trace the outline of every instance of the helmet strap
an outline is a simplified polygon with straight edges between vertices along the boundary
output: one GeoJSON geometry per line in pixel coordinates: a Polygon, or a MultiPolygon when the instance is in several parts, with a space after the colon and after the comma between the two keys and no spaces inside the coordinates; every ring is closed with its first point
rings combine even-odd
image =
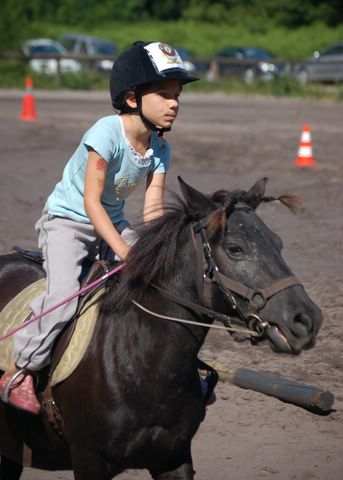
{"type": "Polygon", "coordinates": [[[155,125],[146,118],[143,113],[142,108],[142,96],[138,89],[134,89],[137,105],[136,111],[137,111],[141,119],[146,126],[153,131],[158,132],[158,136],[161,137],[165,132],[169,132],[171,129],[171,127],[165,128],[160,128],[155,125]]]}

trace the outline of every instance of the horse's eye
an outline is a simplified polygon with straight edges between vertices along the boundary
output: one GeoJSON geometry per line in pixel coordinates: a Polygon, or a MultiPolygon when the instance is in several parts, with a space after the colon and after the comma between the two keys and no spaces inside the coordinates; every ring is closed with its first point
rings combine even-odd
{"type": "Polygon", "coordinates": [[[234,256],[237,255],[241,254],[243,250],[242,249],[239,245],[235,244],[230,244],[226,246],[226,250],[229,254],[234,256]]]}

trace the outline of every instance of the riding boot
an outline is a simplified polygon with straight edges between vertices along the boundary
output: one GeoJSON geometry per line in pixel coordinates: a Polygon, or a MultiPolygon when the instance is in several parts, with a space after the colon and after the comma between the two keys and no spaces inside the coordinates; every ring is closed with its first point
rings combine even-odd
{"type": "Polygon", "coordinates": [[[28,412],[37,416],[40,413],[41,407],[35,393],[33,378],[32,373],[24,369],[20,369],[13,375],[5,372],[0,381],[0,397],[2,401],[14,407],[28,412]]]}

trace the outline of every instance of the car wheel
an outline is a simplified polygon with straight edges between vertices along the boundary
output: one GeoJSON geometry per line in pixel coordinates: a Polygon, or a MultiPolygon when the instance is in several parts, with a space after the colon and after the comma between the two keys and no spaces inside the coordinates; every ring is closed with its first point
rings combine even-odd
{"type": "Polygon", "coordinates": [[[297,79],[300,84],[304,86],[309,82],[309,75],[307,70],[303,69],[302,70],[301,69],[297,75],[297,79]]]}
{"type": "Polygon", "coordinates": [[[255,80],[256,74],[254,70],[255,69],[250,68],[245,71],[243,76],[243,80],[246,85],[251,85],[253,84],[255,80]]]}

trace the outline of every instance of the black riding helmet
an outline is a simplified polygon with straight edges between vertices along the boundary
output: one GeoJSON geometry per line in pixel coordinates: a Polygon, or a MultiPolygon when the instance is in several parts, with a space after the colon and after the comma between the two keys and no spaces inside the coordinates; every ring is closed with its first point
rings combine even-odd
{"type": "Polygon", "coordinates": [[[113,107],[123,113],[131,111],[125,101],[125,96],[127,91],[132,90],[135,92],[137,103],[137,111],[146,125],[153,130],[158,131],[162,134],[165,129],[160,129],[154,125],[144,117],[141,106],[141,95],[140,88],[154,82],[165,80],[178,80],[183,84],[189,83],[198,80],[196,77],[189,75],[180,56],[174,48],[166,44],[159,42],[147,42],[137,41],[126,50],[120,54],[114,63],[112,68],[110,80],[110,91],[113,107]]]}

